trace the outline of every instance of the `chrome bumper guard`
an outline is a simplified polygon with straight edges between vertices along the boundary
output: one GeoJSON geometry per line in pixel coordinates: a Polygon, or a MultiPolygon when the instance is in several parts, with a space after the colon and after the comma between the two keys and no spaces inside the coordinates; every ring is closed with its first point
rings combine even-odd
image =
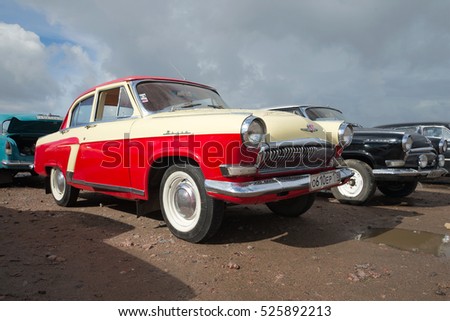
{"type": "MultiPolygon", "coordinates": [[[[283,177],[279,177],[247,182],[239,183],[225,181],[209,180],[205,180],[205,187],[207,192],[236,197],[256,197],[269,194],[274,194],[298,190],[311,190],[310,177],[312,175],[307,174],[302,175],[283,177]]],[[[353,176],[353,171],[348,168],[340,168],[327,173],[335,172],[340,178],[341,183],[352,176],[353,176]]],[[[327,187],[322,188],[326,189],[327,187]]]]}
{"type": "Polygon", "coordinates": [[[403,177],[410,177],[431,178],[437,178],[445,175],[449,172],[445,169],[441,168],[429,170],[419,170],[408,168],[389,168],[387,169],[373,169],[373,173],[376,179],[385,178],[391,178],[391,180],[394,176],[403,177]]]}
{"type": "Polygon", "coordinates": [[[30,162],[22,161],[18,161],[20,160],[14,161],[4,160],[0,163],[9,169],[34,169],[34,163],[30,162]]]}

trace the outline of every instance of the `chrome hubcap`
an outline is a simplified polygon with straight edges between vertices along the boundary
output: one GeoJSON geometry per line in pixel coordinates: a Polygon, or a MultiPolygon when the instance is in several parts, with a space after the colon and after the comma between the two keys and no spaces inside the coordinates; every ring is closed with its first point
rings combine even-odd
{"type": "Polygon", "coordinates": [[[65,187],[65,179],[61,171],[57,170],[55,174],[55,181],[54,181],[56,189],[57,189],[59,193],[62,193],[64,191],[65,187]]]}
{"type": "Polygon", "coordinates": [[[177,171],[168,176],[163,186],[162,197],[162,205],[167,219],[173,228],[181,232],[188,232],[194,229],[198,224],[201,214],[201,197],[199,189],[195,182],[190,175],[181,171],[177,171]]]}
{"type": "Polygon", "coordinates": [[[64,195],[66,188],[66,181],[64,176],[61,170],[57,168],[53,168],[51,171],[51,175],[50,179],[51,189],[52,194],[56,200],[61,201],[64,196],[64,195]]]}
{"type": "Polygon", "coordinates": [[[364,185],[364,183],[362,175],[357,171],[353,169],[354,175],[350,180],[350,181],[343,185],[339,186],[338,187],[339,192],[344,196],[349,197],[356,197],[362,192],[364,185]]]}
{"type": "Polygon", "coordinates": [[[192,186],[186,181],[182,181],[176,188],[174,194],[175,207],[178,213],[186,219],[191,219],[195,213],[196,205],[196,198],[194,190],[192,186]]]}

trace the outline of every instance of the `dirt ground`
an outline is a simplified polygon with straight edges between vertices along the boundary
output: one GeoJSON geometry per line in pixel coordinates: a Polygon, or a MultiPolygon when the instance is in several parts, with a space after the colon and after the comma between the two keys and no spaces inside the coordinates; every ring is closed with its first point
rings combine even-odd
{"type": "Polygon", "coordinates": [[[44,193],[42,180],[37,177],[24,177],[15,180],[12,185],[0,188],[0,300],[433,300],[450,300],[450,230],[444,226],[450,222],[450,185],[420,185],[415,193],[403,199],[387,199],[379,193],[367,207],[341,205],[327,194],[321,194],[311,210],[300,218],[284,218],[273,215],[263,206],[236,206],[228,208],[222,228],[208,244],[191,244],[173,237],[158,214],[148,217],[136,217],[134,203],[83,191],[75,208],[61,208],[56,205],[51,196],[44,193]]]}

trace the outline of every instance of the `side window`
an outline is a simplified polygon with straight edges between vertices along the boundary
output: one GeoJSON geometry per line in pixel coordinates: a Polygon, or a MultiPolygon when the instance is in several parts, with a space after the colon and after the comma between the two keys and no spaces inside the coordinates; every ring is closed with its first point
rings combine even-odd
{"type": "Polygon", "coordinates": [[[95,121],[103,122],[112,121],[121,118],[127,118],[133,116],[133,109],[129,98],[125,88],[121,87],[100,92],[99,96],[99,100],[96,113],[95,121]]]}
{"type": "Polygon", "coordinates": [[[120,90],[120,94],[118,110],[117,117],[120,118],[124,118],[131,117],[133,114],[133,106],[132,108],[131,102],[125,88],[121,87],[120,90]]]}
{"type": "Polygon", "coordinates": [[[446,128],[443,128],[443,138],[447,140],[450,140],[450,130],[446,128]]]}
{"type": "Polygon", "coordinates": [[[92,96],[82,101],[73,109],[72,114],[71,120],[70,127],[77,127],[87,125],[90,121],[90,116],[91,114],[94,97],[95,96],[92,96]]]}

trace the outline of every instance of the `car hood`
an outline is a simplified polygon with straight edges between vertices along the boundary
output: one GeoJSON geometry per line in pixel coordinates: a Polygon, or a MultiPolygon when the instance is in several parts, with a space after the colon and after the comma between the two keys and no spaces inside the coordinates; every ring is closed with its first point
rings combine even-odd
{"type": "Polygon", "coordinates": [[[197,134],[211,134],[240,133],[241,127],[244,120],[251,115],[261,118],[265,122],[267,130],[267,142],[279,142],[310,138],[327,140],[327,132],[322,126],[314,122],[290,113],[264,110],[242,109],[203,109],[198,109],[180,110],[150,115],[152,119],[159,119],[158,126],[162,126],[165,135],[170,134],[188,133],[197,134]]]}
{"type": "Polygon", "coordinates": [[[393,142],[391,143],[400,142],[405,134],[410,135],[413,139],[413,148],[417,148],[428,147],[432,146],[430,140],[426,137],[422,135],[416,133],[412,133],[400,130],[387,129],[375,128],[361,128],[359,127],[354,129],[353,142],[359,142],[364,143],[368,141],[372,142],[376,142],[377,140],[385,142],[393,142]]]}

